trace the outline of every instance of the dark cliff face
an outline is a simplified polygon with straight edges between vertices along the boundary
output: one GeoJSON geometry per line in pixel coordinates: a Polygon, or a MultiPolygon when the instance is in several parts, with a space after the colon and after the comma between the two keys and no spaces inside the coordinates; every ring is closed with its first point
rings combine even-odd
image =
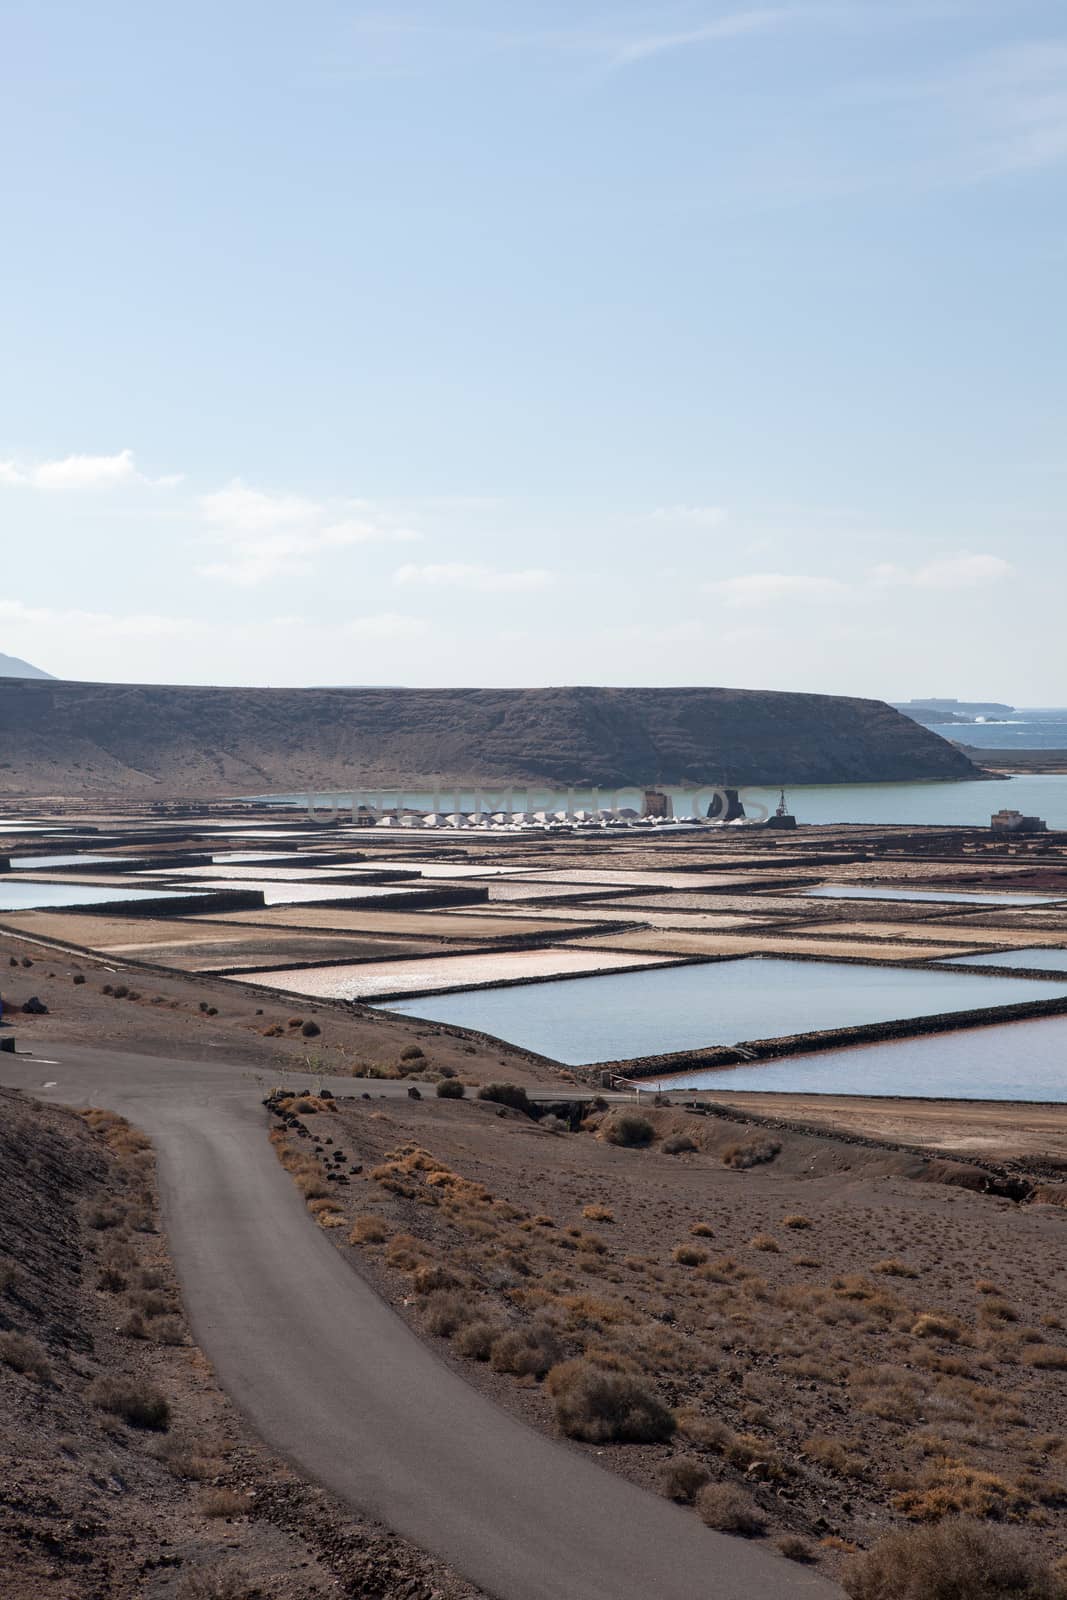
{"type": "Polygon", "coordinates": [[[651,689],[232,689],[8,680],[0,683],[0,791],[11,793],[90,793],[199,796],[441,780],[617,786],[656,783],[826,783],[974,777],[977,771],[959,750],[880,701],[830,696],[709,688],[651,689]]]}

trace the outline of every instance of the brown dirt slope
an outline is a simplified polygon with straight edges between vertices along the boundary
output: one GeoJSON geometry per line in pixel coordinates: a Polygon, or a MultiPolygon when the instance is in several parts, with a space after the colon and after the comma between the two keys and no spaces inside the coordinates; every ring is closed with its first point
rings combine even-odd
{"type": "Polygon", "coordinates": [[[7,762],[0,771],[0,793],[64,793],[74,781],[80,793],[200,795],[423,780],[621,785],[668,782],[810,783],[968,777],[976,770],[962,752],[882,702],[843,697],[716,688],[386,689],[253,689],[98,684],[0,679],[0,720],[7,762]]]}
{"type": "Polygon", "coordinates": [[[958,1513],[1024,1526],[1031,1549],[1055,1560],[1067,1545],[1067,1391],[1067,1312],[1062,1275],[1047,1266],[1061,1256],[1067,1184],[1045,1184],[1026,1205],[980,1192],[980,1170],[903,1151],[668,1107],[615,1108],[588,1117],[577,1131],[478,1100],[330,1101],[277,1101],[276,1150],[307,1196],[309,1208],[352,1262],[467,1379],[548,1432],[570,1431],[547,1367],[577,1361],[627,1376],[671,1411],[675,1434],[577,1433],[578,1447],[646,1486],[672,1493],[682,1472],[750,1499],[769,1538],[803,1540],[809,1557],[835,1568],[840,1554],[875,1543],[887,1530],[929,1524],[958,1513]],[[348,1187],[326,1180],[334,1144],[356,1155],[363,1168],[348,1187]],[[641,1142],[620,1146],[618,1122],[645,1123],[641,1142]]]}
{"type": "Polygon", "coordinates": [[[477,1600],[475,1591],[436,1562],[375,1525],[360,1521],[322,1491],[302,1481],[261,1446],[217,1387],[207,1362],[189,1336],[157,1216],[152,1155],[145,1138],[109,1112],[90,1112],[85,1121],[0,1088],[0,1600],[334,1600],[477,1600]],[[134,1412],[135,1400],[170,1410],[134,1412]]]}

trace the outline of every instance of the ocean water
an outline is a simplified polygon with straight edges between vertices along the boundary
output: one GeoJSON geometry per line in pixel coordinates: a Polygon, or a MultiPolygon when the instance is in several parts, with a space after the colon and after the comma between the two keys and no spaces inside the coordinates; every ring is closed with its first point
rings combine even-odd
{"type": "Polygon", "coordinates": [[[1021,707],[1012,717],[1001,720],[988,719],[974,724],[934,724],[931,729],[943,737],[976,748],[992,750],[1011,750],[1067,749],[1067,708],[1026,709],[1021,707]]]}
{"type": "MultiPolygon", "coordinates": [[[[728,961],[423,997],[388,1003],[388,1010],[486,1032],[571,1066],[800,1033],[1067,996],[1067,981],[989,977],[941,969],[926,970],[750,957],[728,961]]],[[[861,1081],[851,1092],[865,1092],[861,1081]]]]}
{"type": "MultiPolygon", "coordinates": [[[[786,790],[789,807],[801,824],[878,824],[988,826],[991,814],[1005,807],[1044,818],[1052,828],[1067,829],[1067,774],[1041,775],[1026,774],[986,780],[792,786],[786,790]]],[[[639,808],[642,798],[637,790],[618,791],[615,795],[589,789],[525,791],[516,786],[511,797],[515,809],[535,810],[594,809],[615,800],[619,805],[639,808]]],[[[674,800],[676,816],[704,815],[711,790],[664,785],[674,800]]],[[[379,796],[382,807],[404,804],[415,809],[431,810],[435,798],[430,792],[392,790],[379,796]]],[[[772,813],[780,798],[778,788],[741,786],[749,814],[757,816],[759,806],[772,813]]],[[[341,821],[351,814],[352,794],[319,794],[311,798],[321,817],[329,816],[336,805],[341,821]]],[[[283,807],[306,811],[308,800],[306,793],[254,797],[283,807]]],[[[473,790],[449,797],[449,807],[473,812],[478,797],[473,790]]],[[[500,801],[500,791],[493,791],[492,802],[500,801]]],[[[491,799],[487,790],[482,804],[491,799]]]]}

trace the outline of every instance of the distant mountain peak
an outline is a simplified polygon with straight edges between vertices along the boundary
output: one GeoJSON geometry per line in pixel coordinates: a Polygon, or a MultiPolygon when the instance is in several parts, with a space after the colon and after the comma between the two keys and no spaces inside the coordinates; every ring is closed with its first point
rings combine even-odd
{"type": "Polygon", "coordinates": [[[21,659],[0,652],[0,677],[44,679],[53,677],[53,675],[21,659]]]}

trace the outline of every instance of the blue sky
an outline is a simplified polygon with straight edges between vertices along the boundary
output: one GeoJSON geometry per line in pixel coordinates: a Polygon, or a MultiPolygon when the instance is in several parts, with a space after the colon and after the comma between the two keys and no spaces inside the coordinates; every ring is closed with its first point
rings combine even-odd
{"type": "Polygon", "coordinates": [[[795,0],[765,5],[454,0],[375,7],[337,0],[59,4],[0,0],[0,129],[5,161],[0,410],[1,649],[73,678],[235,683],[714,683],[889,696],[934,693],[1067,703],[1062,607],[1066,563],[1067,18],[1061,0],[795,0]]]}

